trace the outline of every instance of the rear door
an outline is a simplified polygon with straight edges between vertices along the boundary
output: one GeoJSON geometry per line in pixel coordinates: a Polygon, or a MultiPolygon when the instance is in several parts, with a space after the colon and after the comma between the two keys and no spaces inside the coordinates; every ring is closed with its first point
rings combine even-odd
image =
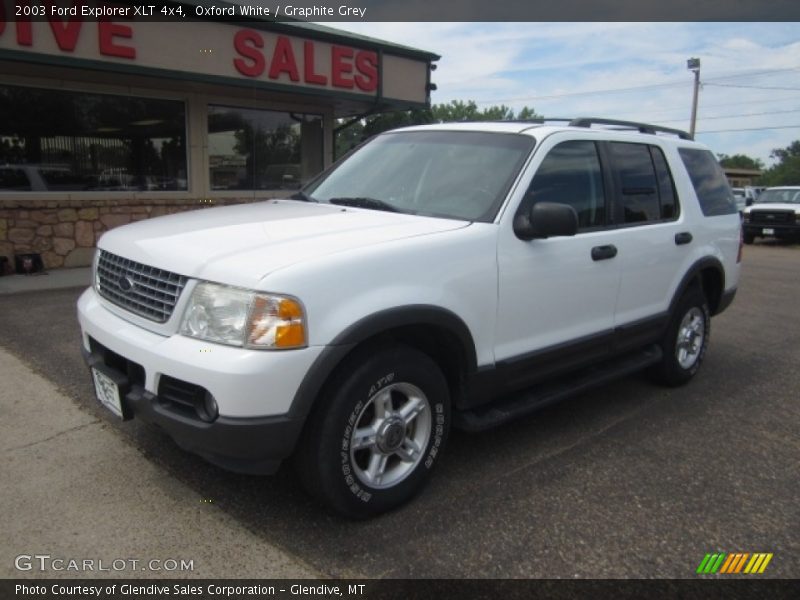
{"type": "Polygon", "coordinates": [[[615,315],[615,326],[617,330],[616,351],[636,346],[656,338],[666,321],[666,314],[676,277],[692,251],[695,234],[682,213],[671,172],[661,148],[654,144],[619,142],[615,141],[604,144],[604,150],[611,164],[614,175],[613,203],[617,228],[615,239],[619,252],[621,280],[615,315]]]}

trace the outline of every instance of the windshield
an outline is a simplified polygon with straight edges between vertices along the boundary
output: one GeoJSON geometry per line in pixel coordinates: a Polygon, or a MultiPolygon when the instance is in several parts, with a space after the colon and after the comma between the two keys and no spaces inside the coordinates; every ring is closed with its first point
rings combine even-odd
{"type": "Polygon", "coordinates": [[[302,191],[313,200],[372,209],[474,221],[491,222],[535,142],[532,137],[517,134],[443,131],[390,132],[380,135],[360,148],[332,170],[311,183],[302,191]]]}
{"type": "Polygon", "coordinates": [[[765,203],[789,203],[800,204],[800,188],[793,188],[789,189],[768,189],[762,192],[757,198],[756,203],[760,204],[765,203]]]}

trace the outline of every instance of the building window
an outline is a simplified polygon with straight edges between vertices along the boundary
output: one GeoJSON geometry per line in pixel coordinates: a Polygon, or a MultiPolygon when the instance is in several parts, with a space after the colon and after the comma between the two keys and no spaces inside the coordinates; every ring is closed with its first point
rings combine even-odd
{"type": "Polygon", "coordinates": [[[187,190],[186,115],[184,102],[179,101],[0,85],[0,191],[13,192],[142,191],[187,190]]]}
{"type": "Polygon", "coordinates": [[[210,105],[208,114],[210,186],[212,190],[267,190],[296,189],[322,170],[323,164],[323,124],[321,116],[222,106],[210,105]]]}

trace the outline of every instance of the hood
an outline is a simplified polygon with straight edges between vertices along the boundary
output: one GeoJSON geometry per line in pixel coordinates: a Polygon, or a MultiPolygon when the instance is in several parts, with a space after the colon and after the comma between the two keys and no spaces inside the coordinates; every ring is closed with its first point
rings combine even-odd
{"type": "Polygon", "coordinates": [[[469,222],[288,200],[271,200],[263,202],[191,211],[142,221],[114,229],[105,234],[98,244],[99,248],[132,260],[190,277],[246,287],[255,287],[264,276],[281,268],[319,257],[401,239],[447,231],[468,226],[469,222]]]}
{"type": "Polygon", "coordinates": [[[794,203],[765,203],[761,204],[755,203],[744,211],[748,213],[754,211],[788,210],[791,211],[800,212],[800,204],[794,203]]]}

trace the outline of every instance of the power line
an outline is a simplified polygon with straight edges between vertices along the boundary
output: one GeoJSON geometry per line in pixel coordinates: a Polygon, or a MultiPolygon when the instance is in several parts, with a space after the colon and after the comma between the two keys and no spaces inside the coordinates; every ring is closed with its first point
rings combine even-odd
{"type": "Polygon", "coordinates": [[[605,94],[608,93],[615,93],[657,88],[678,86],[685,85],[685,82],[678,82],[674,83],[666,83],[641,86],[635,86],[624,88],[620,88],[567,93],[561,94],[500,99],[473,101],[477,104],[484,104],[513,102],[537,100],[577,96],[605,94]]]}
{"type": "MultiPolygon", "coordinates": [[[[797,102],[797,96],[778,99],[766,100],[761,100],[741,101],[725,103],[709,104],[701,104],[701,109],[713,108],[729,106],[734,106],[754,104],[766,104],[784,102],[797,102]]],[[[655,114],[658,115],[670,112],[682,111],[686,111],[686,106],[669,109],[662,109],[640,113],[636,114],[651,115],[655,114]]],[[[608,113],[608,116],[623,115],[630,115],[630,111],[622,113],[608,113]]]]}
{"type": "MultiPolygon", "coordinates": [[[[620,88],[615,88],[558,94],[489,100],[475,100],[475,104],[485,104],[526,101],[559,98],[576,96],[626,92],[666,87],[681,86],[688,84],[686,80],[620,88]]],[[[723,79],[760,76],[767,74],[790,71],[799,71],[800,67],[792,67],[751,73],[744,72],[737,74],[707,78],[702,81],[703,85],[726,87],[751,87],[757,89],[768,89],[800,91],[800,88],[789,88],[758,86],[747,86],[728,84],[707,83],[723,79]]]]}
{"type": "MultiPolygon", "coordinates": [[[[792,110],[788,110],[753,113],[743,113],[730,115],[703,117],[702,120],[715,120],[739,117],[762,116],[793,113],[800,112],[800,109],[794,109],[792,110]]],[[[668,120],[659,120],[660,123],[668,123],[685,121],[685,119],[672,119],[668,120]]]]}
{"type": "Polygon", "coordinates": [[[756,131],[776,130],[781,129],[800,129],[800,125],[788,125],[786,126],[763,127],[753,128],[727,129],[725,130],[710,130],[697,132],[698,134],[719,133],[737,132],[756,131]]]}
{"type": "Polygon", "coordinates": [[[731,84],[725,84],[711,83],[703,82],[703,85],[718,87],[737,88],[757,89],[762,90],[781,90],[796,91],[800,91],[800,88],[784,87],[760,86],[739,85],[731,84]]]}
{"type": "Polygon", "coordinates": [[[791,67],[785,68],[751,72],[741,72],[737,74],[708,78],[707,81],[713,81],[736,78],[747,77],[758,77],[771,74],[790,71],[799,71],[800,67],[791,67]]]}

